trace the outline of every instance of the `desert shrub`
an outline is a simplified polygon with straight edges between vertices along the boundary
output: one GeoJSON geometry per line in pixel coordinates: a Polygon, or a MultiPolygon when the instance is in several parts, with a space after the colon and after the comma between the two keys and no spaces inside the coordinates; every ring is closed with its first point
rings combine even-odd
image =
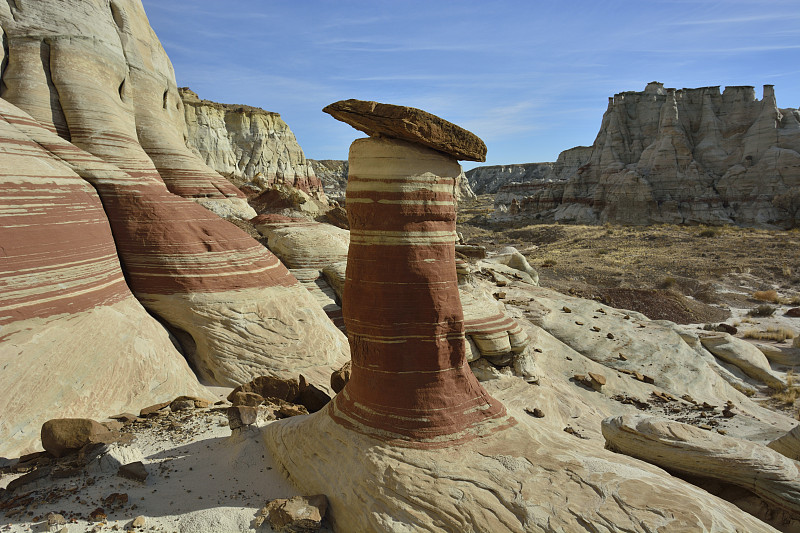
{"type": "Polygon", "coordinates": [[[676,278],[669,276],[663,279],[660,285],[662,289],[667,289],[671,288],[675,286],[677,282],[676,278]]]}
{"type": "Polygon", "coordinates": [[[702,230],[698,235],[699,237],[706,238],[712,238],[717,236],[718,235],[718,231],[714,229],[710,228],[709,228],[702,230]]]}
{"type": "Polygon", "coordinates": [[[547,259],[540,265],[542,269],[543,268],[549,268],[553,267],[556,263],[557,262],[553,259],[547,259]]]}
{"type": "Polygon", "coordinates": [[[770,327],[765,330],[748,330],[743,333],[743,337],[758,340],[769,340],[781,342],[785,340],[794,338],[796,335],[792,329],[784,327],[770,327]]]}
{"type": "Polygon", "coordinates": [[[775,312],[776,308],[769,305],[764,304],[750,310],[747,314],[754,317],[767,317],[772,316],[775,312]]]}
{"type": "Polygon", "coordinates": [[[779,302],[779,298],[776,290],[767,290],[763,291],[758,291],[754,292],[752,296],[757,300],[766,302],[777,303],[779,302]]]}

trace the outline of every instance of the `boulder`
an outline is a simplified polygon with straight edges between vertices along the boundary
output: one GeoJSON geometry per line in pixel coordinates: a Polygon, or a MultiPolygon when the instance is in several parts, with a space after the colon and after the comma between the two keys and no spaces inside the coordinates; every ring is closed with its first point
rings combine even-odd
{"type": "MultiPolygon", "coordinates": [[[[436,116],[416,108],[351,99],[337,102],[325,107],[323,111],[372,137],[388,137],[408,141],[434,149],[460,160],[485,161],[486,153],[486,146],[480,138],[468,131],[436,116]]],[[[351,166],[349,175],[353,175],[351,166]]]]}
{"type": "Polygon", "coordinates": [[[233,403],[238,393],[254,393],[259,395],[263,398],[275,398],[290,402],[294,402],[300,392],[300,382],[294,378],[277,378],[270,376],[259,376],[252,380],[235,388],[227,397],[228,401],[233,403]]]}
{"type": "Polygon", "coordinates": [[[273,500],[266,505],[265,511],[269,519],[271,527],[276,531],[305,532],[311,532],[318,531],[322,525],[322,521],[326,514],[328,505],[327,498],[323,495],[315,495],[313,496],[297,496],[287,499],[279,499],[273,500]]]}
{"type": "Polygon", "coordinates": [[[71,453],[75,453],[83,447],[89,444],[111,443],[115,437],[114,433],[100,423],[90,419],[70,418],[68,419],[57,419],[49,420],[42,425],[41,432],[42,445],[46,451],[56,458],[71,453]]]}

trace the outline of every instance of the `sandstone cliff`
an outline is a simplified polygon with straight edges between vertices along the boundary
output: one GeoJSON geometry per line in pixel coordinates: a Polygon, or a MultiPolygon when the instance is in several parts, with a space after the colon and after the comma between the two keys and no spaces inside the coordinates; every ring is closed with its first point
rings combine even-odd
{"type": "Polygon", "coordinates": [[[466,172],[466,176],[473,191],[477,194],[495,194],[502,186],[512,183],[526,183],[530,182],[557,179],[554,169],[554,163],[528,163],[526,164],[483,166],[474,168],[466,172]]]}
{"type": "Polygon", "coordinates": [[[566,157],[555,182],[532,182],[530,186],[511,186],[501,193],[500,202],[507,204],[516,199],[519,204],[518,215],[544,220],[595,224],[609,222],[632,224],[671,223],[738,224],[742,225],[791,227],[797,224],[800,208],[800,114],[797,109],[778,109],[772,85],[765,85],[762,100],[757,100],[753,86],[728,87],[721,93],[719,87],[673,90],[653,81],[641,92],[622,92],[611,98],[599,132],[585,160],[583,149],[566,157]]]}
{"type": "Polygon", "coordinates": [[[170,328],[197,373],[209,383],[235,385],[258,375],[304,372],[311,381],[320,362],[322,383],[327,383],[328,363],[338,367],[348,356],[344,337],[330,322],[319,305],[272,253],[244,232],[212,213],[250,218],[255,213],[238,189],[192,154],[184,143],[185,118],[169,60],[149,25],[140,0],[18,0],[0,3],[0,23],[5,44],[0,97],[0,152],[4,154],[0,209],[5,220],[2,244],[11,260],[4,263],[0,300],[3,306],[0,360],[0,390],[12,392],[1,398],[0,455],[29,446],[38,438],[36,422],[47,416],[88,415],[188,393],[203,393],[163,326],[149,312],[170,328]]]}
{"type": "Polygon", "coordinates": [[[180,88],[188,131],[187,144],[209,166],[227,178],[238,187],[248,186],[261,192],[276,184],[290,186],[318,196],[322,193],[322,184],[315,174],[314,169],[305,156],[294,135],[279,114],[251,106],[223,104],[201,99],[188,88],[180,88]]]}

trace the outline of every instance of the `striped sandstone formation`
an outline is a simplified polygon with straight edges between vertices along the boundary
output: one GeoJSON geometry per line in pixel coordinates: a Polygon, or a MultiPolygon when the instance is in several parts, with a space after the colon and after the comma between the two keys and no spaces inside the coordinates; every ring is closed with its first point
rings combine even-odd
{"type": "Polygon", "coordinates": [[[345,321],[351,345],[352,375],[347,387],[335,400],[334,419],[355,430],[411,446],[445,446],[515,423],[505,417],[505,409],[482,389],[466,364],[463,320],[455,268],[455,212],[452,188],[461,168],[453,157],[403,141],[371,138],[354,141],[350,151],[347,202],[351,228],[346,287],[343,305],[345,321]]]}
{"type": "Polygon", "coordinates": [[[330,366],[339,367],[347,357],[346,343],[315,302],[275,256],[242,231],[195,203],[169,191],[226,203],[225,180],[205,167],[177,142],[182,111],[172,108],[179,104],[170,64],[148,24],[139,0],[89,2],[44,0],[0,5],[0,19],[9,43],[9,65],[3,76],[6,97],[28,111],[55,135],[45,136],[46,130],[28,132],[97,189],[108,217],[129,287],[146,308],[171,326],[200,377],[212,384],[235,385],[263,374],[293,376],[302,370],[309,379],[326,385],[330,366]],[[31,43],[48,54],[24,52],[31,43]]]}
{"type": "Polygon", "coordinates": [[[4,88],[2,97],[21,108],[47,127],[79,147],[137,177],[165,182],[171,192],[197,201],[221,214],[248,218],[255,215],[240,192],[221,176],[209,168],[187,148],[184,142],[186,127],[171,63],[150,26],[140,0],[87,1],[73,0],[20,0],[0,4],[0,21],[8,44],[7,65],[3,73],[4,88]]]}
{"type": "Polygon", "coordinates": [[[338,328],[345,329],[340,298],[323,275],[323,269],[332,264],[346,260],[350,240],[348,231],[334,226],[299,218],[294,218],[277,215],[260,215],[251,221],[259,232],[267,238],[269,247],[290,270],[293,275],[303,284],[319,303],[328,316],[338,328]]]}
{"type": "Polygon", "coordinates": [[[3,250],[0,270],[0,456],[13,457],[38,446],[40,427],[46,419],[62,417],[96,417],[139,408],[183,394],[206,396],[204,391],[161,325],[147,313],[126,285],[109,224],[96,190],[76,172],[75,168],[62,160],[63,153],[49,148],[48,139],[69,147],[72,159],[95,159],[61,139],[5,100],[0,99],[0,241],[3,250]]]}
{"type": "Polygon", "coordinates": [[[327,494],[333,526],[338,531],[578,531],[590,524],[607,524],[608,531],[771,531],[760,521],[661,470],[587,444],[563,431],[544,424],[535,429],[512,416],[476,382],[465,360],[463,319],[456,280],[452,186],[461,169],[444,142],[439,150],[386,136],[384,130],[378,138],[359,139],[351,145],[347,204],[352,229],[343,309],[353,356],[351,380],[327,408],[306,417],[295,417],[270,424],[263,429],[266,445],[302,492],[327,494]]]}

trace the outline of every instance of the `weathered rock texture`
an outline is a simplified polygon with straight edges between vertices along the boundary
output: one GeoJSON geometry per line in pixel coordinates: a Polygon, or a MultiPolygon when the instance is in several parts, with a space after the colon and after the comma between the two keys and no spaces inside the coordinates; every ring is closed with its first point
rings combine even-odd
{"type": "Polygon", "coordinates": [[[474,134],[454,124],[419,109],[375,102],[350,99],[333,103],[322,110],[336,118],[369,135],[379,137],[384,136],[408,141],[425,146],[444,153],[460,160],[485,161],[486,151],[485,143],[474,134]]]}
{"type": "Polygon", "coordinates": [[[742,487],[782,509],[795,513],[800,512],[800,473],[796,462],[765,446],[725,436],[682,423],[640,415],[628,415],[609,418],[603,422],[603,433],[610,449],[650,462],[666,469],[686,475],[715,479],[742,487]]]}
{"type": "Polygon", "coordinates": [[[0,273],[0,386],[0,456],[14,456],[37,445],[40,426],[49,418],[73,416],[95,417],[128,410],[185,394],[205,395],[181,354],[175,349],[163,327],[147,313],[126,285],[109,224],[96,190],[79,175],[95,158],[74,147],[4,100],[0,100],[0,220],[0,241],[3,251],[0,273]],[[70,158],[80,161],[78,169],[64,159],[65,153],[57,147],[67,148],[70,158]]]}
{"type": "Polygon", "coordinates": [[[719,87],[673,90],[653,81],[641,92],[624,92],[611,97],[599,132],[588,157],[577,169],[567,164],[557,176],[561,181],[515,186],[500,190],[502,202],[508,204],[515,198],[519,204],[519,215],[546,220],[595,224],[608,222],[630,224],[673,223],[735,224],[758,226],[795,226],[800,211],[800,111],[790,108],[778,109],[772,85],[765,85],[762,100],[757,100],[753,86],[727,87],[721,93],[719,87]]]}
{"type": "Polygon", "coordinates": [[[172,193],[195,199],[218,212],[252,216],[243,194],[189,151],[184,142],[185,122],[171,64],[150,26],[140,0],[115,0],[111,2],[91,2],[44,0],[30,1],[8,2],[0,18],[8,44],[7,63],[3,73],[4,87],[1,96],[30,114],[41,123],[79,147],[137,177],[164,182],[172,193]]]}
{"type": "Polygon", "coordinates": [[[344,324],[340,297],[323,275],[323,268],[346,260],[350,239],[349,231],[331,225],[301,219],[284,217],[276,215],[261,215],[252,220],[256,229],[268,239],[268,246],[289,268],[291,273],[307,288],[337,327],[344,330],[344,324]]]}
{"type": "Polygon", "coordinates": [[[97,189],[103,203],[130,289],[149,310],[170,325],[201,377],[211,383],[233,385],[263,374],[303,371],[314,380],[314,368],[321,365],[318,377],[327,384],[330,363],[338,368],[346,357],[346,343],[307,292],[270,252],[235,226],[170,190],[210,205],[233,209],[241,199],[233,185],[204,165],[183,145],[183,115],[169,62],[148,23],[139,0],[91,3],[46,1],[11,3],[0,16],[9,44],[9,64],[3,74],[4,97],[15,102],[73,143],[27,123],[19,127],[97,189]],[[25,52],[34,45],[36,54],[25,52]],[[37,52],[46,48],[47,57],[37,52]]]}
{"type": "Polygon", "coordinates": [[[183,103],[188,134],[187,144],[207,165],[227,178],[238,187],[246,186],[258,191],[264,191],[275,185],[282,185],[299,189],[309,194],[320,196],[322,192],[322,183],[316,176],[313,167],[306,158],[294,135],[278,113],[266,111],[259,108],[241,105],[223,104],[201,99],[188,88],[180,88],[179,92],[183,103]]]}
{"type": "Polygon", "coordinates": [[[344,199],[348,173],[348,162],[345,160],[317,160],[307,159],[308,162],[321,182],[326,195],[335,199],[344,199]]]}

